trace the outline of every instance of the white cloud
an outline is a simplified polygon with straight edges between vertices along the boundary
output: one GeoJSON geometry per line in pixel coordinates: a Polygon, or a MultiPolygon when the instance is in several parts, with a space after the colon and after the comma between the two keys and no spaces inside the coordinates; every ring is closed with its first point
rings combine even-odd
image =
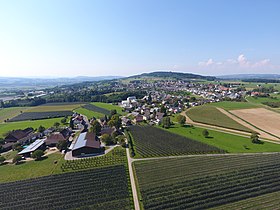
{"type": "Polygon", "coordinates": [[[252,61],[248,60],[244,54],[240,54],[236,59],[233,59],[231,58],[224,61],[220,61],[214,62],[215,61],[211,58],[206,61],[202,61],[198,63],[198,66],[201,67],[215,69],[220,68],[227,70],[240,69],[240,70],[244,69],[248,69],[252,70],[257,69],[272,68],[276,68],[276,66],[274,66],[270,63],[270,59],[265,59],[257,61],[252,61]]]}
{"type": "Polygon", "coordinates": [[[209,66],[213,64],[215,64],[213,60],[213,59],[210,58],[208,61],[203,62],[199,62],[199,65],[202,66],[209,66]]]}

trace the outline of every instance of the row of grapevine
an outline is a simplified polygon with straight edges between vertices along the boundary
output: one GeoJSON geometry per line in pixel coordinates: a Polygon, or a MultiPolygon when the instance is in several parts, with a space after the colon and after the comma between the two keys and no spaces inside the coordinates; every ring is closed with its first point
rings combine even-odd
{"type": "MultiPolygon", "coordinates": [[[[264,155],[260,154],[258,155],[250,155],[210,157],[177,158],[165,160],[159,160],[139,161],[135,162],[135,167],[143,203],[145,209],[205,209],[217,207],[236,202],[257,197],[263,195],[271,193],[280,192],[280,155],[276,154],[264,155]]],[[[263,205],[270,209],[269,206],[275,207],[275,204],[271,205],[264,202],[263,205]]],[[[275,203],[275,199],[270,199],[275,203]]],[[[230,209],[234,209],[232,205],[230,209]]]]}
{"type": "Polygon", "coordinates": [[[0,209],[78,209],[107,209],[108,206],[115,207],[119,209],[132,209],[133,207],[130,200],[131,194],[128,182],[127,170],[125,165],[118,165],[116,166],[106,167],[75,172],[61,174],[14,182],[2,184],[0,184],[1,194],[0,209]]]}
{"type": "Polygon", "coordinates": [[[126,163],[126,154],[125,149],[121,148],[122,147],[117,147],[109,153],[103,156],[97,157],[88,158],[76,160],[69,160],[62,164],[61,168],[63,172],[70,171],[76,171],[85,169],[96,168],[107,166],[109,166],[126,163]]]}
{"type": "Polygon", "coordinates": [[[191,154],[219,153],[224,153],[224,151],[212,146],[175,134],[169,132],[161,129],[149,126],[134,126],[129,128],[130,131],[133,136],[138,154],[145,158],[147,157],[168,156],[173,156],[191,154]]]}

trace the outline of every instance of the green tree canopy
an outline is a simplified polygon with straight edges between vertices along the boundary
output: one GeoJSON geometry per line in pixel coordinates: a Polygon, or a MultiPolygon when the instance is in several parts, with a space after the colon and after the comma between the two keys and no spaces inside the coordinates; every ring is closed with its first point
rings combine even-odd
{"type": "Polygon", "coordinates": [[[169,128],[171,126],[171,122],[170,117],[164,117],[162,120],[162,124],[163,128],[169,128]]]}
{"type": "Polygon", "coordinates": [[[180,125],[184,125],[186,121],[186,117],[182,115],[178,115],[176,119],[177,119],[177,121],[180,125]]]}
{"type": "Polygon", "coordinates": [[[202,132],[202,135],[206,138],[210,137],[209,136],[209,131],[206,129],[205,128],[202,132]]]}
{"type": "Polygon", "coordinates": [[[44,154],[45,153],[41,150],[37,150],[33,152],[31,156],[33,158],[36,160],[38,160],[42,159],[42,157],[44,154]]]}

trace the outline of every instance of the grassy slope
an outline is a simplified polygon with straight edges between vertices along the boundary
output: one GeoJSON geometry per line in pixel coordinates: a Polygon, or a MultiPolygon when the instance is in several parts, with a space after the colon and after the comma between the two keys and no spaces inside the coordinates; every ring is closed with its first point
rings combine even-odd
{"type": "Polygon", "coordinates": [[[92,104],[98,107],[99,107],[109,110],[116,109],[117,113],[122,114],[120,115],[125,115],[126,113],[122,111],[122,108],[120,106],[114,105],[107,103],[97,102],[93,102],[92,104]]]}
{"type": "Polygon", "coordinates": [[[254,108],[258,108],[258,105],[256,105],[246,102],[234,102],[228,101],[224,101],[222,102],[207,104],[207,106],[213,106],[225,109],[226,110],[230,110],[245,109],[254,108]]]}
{"type": "Polygon", "coordinates": [[[93,117],[97,118],[101,118],[104,117],[104,114],[97,112],[92,111],[84,108],[77,108],[79,109],[75,109],[75,113],[76,112],[80,114],[84,115],[89,119],[93,117]]]}
{"type": "Polygon", "coordinates": [[[22,121],[18,122],[4,123],[0,124],[0,137],[7,132],[11,130],[22,129],[24,129],[28,127],[33,127],[34,129],[39,127],[41,125],[47,128],[51,127],[56,122],[60,122],[62,118],[55,118],[51,119],[40,120],[32,121],[22,121]]]}
{"type": "Polygon", "coordinates": [[[20,113],[26,111],[30,108],[28,107],[11,107],[13,108],[8,108],[0,109],[0,123],[4,122],[4,120],[13,118],[14,117],[20,114],[22,114],[20,113]]]}
{"type": "Polygon", "coordinates": [[[58,153],[55,153],[50,155],[45,159],[41,161],[31,161],[27,162],[17,165],[10,165],[12,164],[4,165],[0,166],[0,183],[21,180],[43,176],[54,174],[62,173],[60,166],[66,160],[64,160],[62,155],[58,153]],[[58,163],[54,165],[54,161],[58,161],[58,163]]]}
{"type": "Polygon", "coordinates": [[[280,102],[280,99],[279,98],[277,99],[272,98],[268,97],[250,97],[252,96],[246,98],[249,102],[257,104],[261,104],[265,102],[280,102]]]}
{"type": "Polygon", "coordinates": [[[251,130],[244,126],[238,123],[227,116],[214,107],[212,106],[198,106],[200,107],[195,107],[191,109],[186,112],[187,114],[193,121],[223,127],[237,130],[246,131],[250,132],[251,130]]]}
{"type": "Polygon", "coordinates": [[[59,111],[72,111],[77,108],[83,105],[84,104],[78,104],[74,103],[74,104],[57,105],[52,105],[48,106],[48,105],[37,106],[27,110],[27,112],[42,112],[59,111]]]}
{"type": "Polygon", "coordinates": [[[204,129],[196,127],[182,127],[177,124],[172,127],[166,130],[195,140],[214,146],[224,150],[230,153],[243,153],[266,152],[280,152],[280,144],[275,144],[267,142],[266,141],[263,145],[255,144],[251,143],[251,139],[235,135],[229,134],[224,133],[216,131],[208,130],[211,138],[205,138],[202,136],[202,132],[204,129]],[[244,148],[244,145],[246,145],[248,149],[244,148]]]}

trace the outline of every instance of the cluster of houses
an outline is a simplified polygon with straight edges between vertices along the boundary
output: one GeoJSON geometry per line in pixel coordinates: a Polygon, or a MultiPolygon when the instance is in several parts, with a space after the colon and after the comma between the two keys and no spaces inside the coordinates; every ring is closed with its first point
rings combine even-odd
{"type": "Polygon", "coordinates": [[[65,128],[58,132],[57,130],[57,132],[52,128],[48,129],[41,133],[40,132],[36,132],[31,128],[27,128],[23,130],[20,129],[11,131],[4,139],[5,143],[2,147],[2,152],[4,152],[13,149],[15,145],[20,145],[23,149],[18,154],[26,157],[30,157],[33,152],[39,149],[45,150],[46,148],[51,147],[56,147],[59,142],[62,141],[68,141],[72,133],[72,129],[68,128],[65,128]]]}

